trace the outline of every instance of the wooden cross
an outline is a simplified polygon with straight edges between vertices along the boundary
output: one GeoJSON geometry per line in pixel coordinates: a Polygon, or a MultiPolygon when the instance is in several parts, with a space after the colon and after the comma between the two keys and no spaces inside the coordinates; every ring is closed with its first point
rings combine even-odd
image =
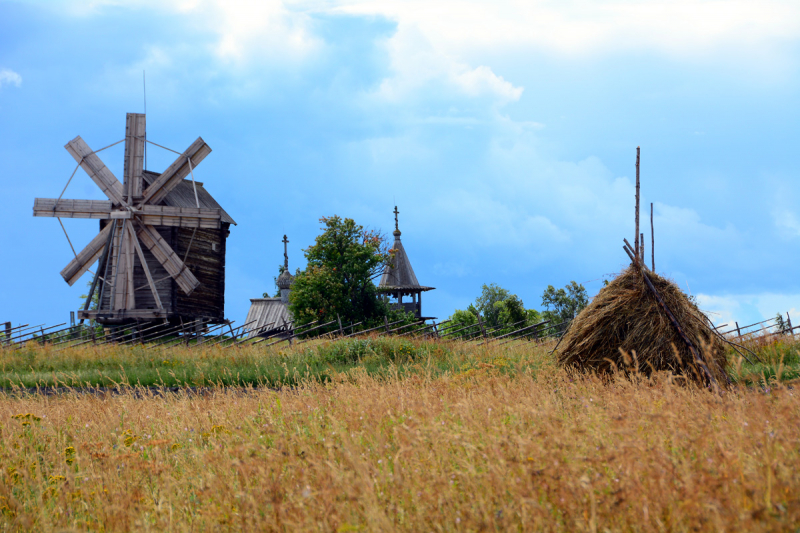
{"type": "Polygon", "coordinates": [[[397,208],[397,206],[395,206],[394,211],[393,210],[395,217],[395,230],[397,231],[399,230],[398,225],[398,216],[399,212],[397,208]]]}
{"type": "Polygon", "coordinates": [[[288,270],[288,255],[287,246],[289,241],[286,235],[285,234],[283,238],[284,248],[284,259],[285,261],[284,265],[287,272],[288,270]]]}

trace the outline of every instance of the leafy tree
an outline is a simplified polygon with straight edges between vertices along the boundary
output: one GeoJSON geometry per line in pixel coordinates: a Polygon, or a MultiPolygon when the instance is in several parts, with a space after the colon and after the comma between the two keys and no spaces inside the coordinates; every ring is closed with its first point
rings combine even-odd
{"type": "Polygon", "coordinates": [[[494,306],[497,311],[497,325],[502,325],[503,332],[510,332],[512,327],[518,329],[525,326],[522,322],[527,320],[527,312],[521,299],[515,293],[506,298],[495,303],[494,306]]]}
{"type": "Polygon", "coordinates": [[[482,286],[481,294],[476,298],[475,305],[476,309],[481,315],[486,324],[492,327],[500,325],[499,319],[502,306],[498,307],[495,305],[510,297],[511,293],[507,290],[502,288],[496,284],[492,283],[491,284],[482,286]]]}
{"type": "Polygon", "coordinates": [[[461,329],[478,324],[477,315],[478,311],[471,303],[467,309],[468,310],[458,310],[454,311],[453,315],[449,318],[451,322],[447,324],[448,328],[445,333],[446,336],[448,331],[452,332],[452,337],[460,337],[464,336],[468,338],[476,335],[476,331],[479,328],[461,329]]]}
{"type": "Polygon", "coordinates": [[[781,313],[777,313],[775,319],[775,326],[776,332],[781,334],[785,334],[789,333],[789,327],[788,320],[784,319],[781,313]]]}
{"type": "Polygon", "coordinates": [[[391,256],[389,248],[383,236],[376,231],[368,230],[351,219],[334,216],[319,219],[324,225],[322,233],[316,238],[315,243],[303,251],[307,261],[306,269],[297,273],[289,298],[289,308],[298,326],[317,320],[323,323],[341,318],[343,324],[361,322],[366,326],[381,324],[386,316],[392,321],[407,314],[388,310],[387,304],[380,298],[373,280],[381,274],[384,266],[391,256]]]}
{"type": "Polygon", "coordinates": [[[575,318],[582,309],[588,305],[588,297],[585,287],[572,280],[565,288],[559,289],[555,289],[551,284],[546,288],[542,296],[542,304],[546,310],[544,314],[546,319],[550,319],[554,324],[559,322],[570,321],[575,318]]]}

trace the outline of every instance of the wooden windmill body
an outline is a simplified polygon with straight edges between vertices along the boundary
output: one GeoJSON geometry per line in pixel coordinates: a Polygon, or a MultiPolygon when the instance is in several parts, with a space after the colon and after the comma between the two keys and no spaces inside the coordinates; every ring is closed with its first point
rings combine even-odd
{"type": "Polygon", "coordinates": [[[78,135],[64,147],[107,196],[108,200],[35,199],[33,216],[100,219],[100,232],[60,273],[71,286],[97,261],[97,269],[86,304],[79,314],[80,319],[93,319],[106,324],[148,320],[188,320],[203,318],[215,322],[224,321],[224,283],[226,240],[233,220],[193,176],[193,170],[212,150],[200,137],[161,174],[144,170],[145,114],[128,113],[126,124],[124,178],[122,184],[78,135]],[[96,290],[100,296],[97,309],[88,309],[96,290]]]}

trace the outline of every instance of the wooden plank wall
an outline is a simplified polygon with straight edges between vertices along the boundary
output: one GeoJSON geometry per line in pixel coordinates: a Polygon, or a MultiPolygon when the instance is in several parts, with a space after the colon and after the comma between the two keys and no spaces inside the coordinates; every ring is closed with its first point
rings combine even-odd
{"type": "MultiPolygon", "coordinates": [[[[176,289],[176,284],[153,255],[146,247],[142,246],[142,250],[164,307],[167,312],[174,311],[173,294],[176,289]]],[[[157,306],[138,256],[134,252],[134,283],[136,304],[136,309],[156,309],[157,306]]],[[[104,292],[103,299],[100,309],[109,310],[111,289],[109,284],[104,292]]],[[[156,228],[162,236],[169,242],[172,228],[156,228]]],[[[113,254],[112,263],[108,269],[109,283],[113,283],[113,268],[116,262],[116,254],[113,254]]],[[[102,221],[100,226],[110,222],[102,221]]]]}
{"type": "MultiPolygon", "coordinates": [[[[226,239],[229,232],[229,224],[223,223],[220,229],[197,229],[186,263],[201,284],[189,296],[179,290],[176,291],[176,312],[189,317],[205,316],[220,319],[224,318],[225,263],[226,239]]],[[[171,245],[182,259],[192,238],[193,229],[188,228],[174,228],[175,239],[171,245]]]]}

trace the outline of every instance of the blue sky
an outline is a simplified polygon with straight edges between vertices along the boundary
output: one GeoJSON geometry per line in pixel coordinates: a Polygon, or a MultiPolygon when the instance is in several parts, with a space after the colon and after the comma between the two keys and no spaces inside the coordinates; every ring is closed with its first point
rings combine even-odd
{"type": "MultiPolygon", "coordinates": [[[[56,220],[31,217],[34,197],[57,197],[75,166],[63,145],[79,134],[96,150],[123,138],[125,112],[143,112],[142,71],[147,70],[147,138],[181,152],[200,134],[214,150],[195,173],[238,223],[228,240],[226,314],[241,324],[252,298],[269,289],[282,257],[281,235],[288,233],[291,268],[304,266],[302,251],[319,234],[319,216],[337,214],[390,233],[397,202],[404,244],[421,283],[438,288],[424,297],[425,314],[444,317],[475,299],[483,283],[496,283],[519,295],[527,306],[540,308],[543,288],[578,280],[594,295],[603,281],[627,265],[621,238],[633,236],[635,149],[642,146],[642,206],[655,204],[656,268],[700,300],[716,322],[757,320],[800,308],[800,282],[794,268],[800,259],[800,132],[800,5],[796,2],[683,0],[666,3],[628,1],[436,2],[307,2],[196,0],[99,0],[83,2],[0,2],[0,184],[3,192],[0,321],[58,323],[77,307],[86,282],[69,287],[58,274],[73,255],[56,220]]],[[[96,221],[64,220],[72,241],[80,249],[97,233],[96,221]]],[[[64,197],[102,199],[100,191],[80,169],[64,197]]],[[[100,154],[117,177],[123,173],[121,144],[100,154]]],[[[172,154],[148,148],[148,169],[162,171],[172,160],[172,154]]]]}

